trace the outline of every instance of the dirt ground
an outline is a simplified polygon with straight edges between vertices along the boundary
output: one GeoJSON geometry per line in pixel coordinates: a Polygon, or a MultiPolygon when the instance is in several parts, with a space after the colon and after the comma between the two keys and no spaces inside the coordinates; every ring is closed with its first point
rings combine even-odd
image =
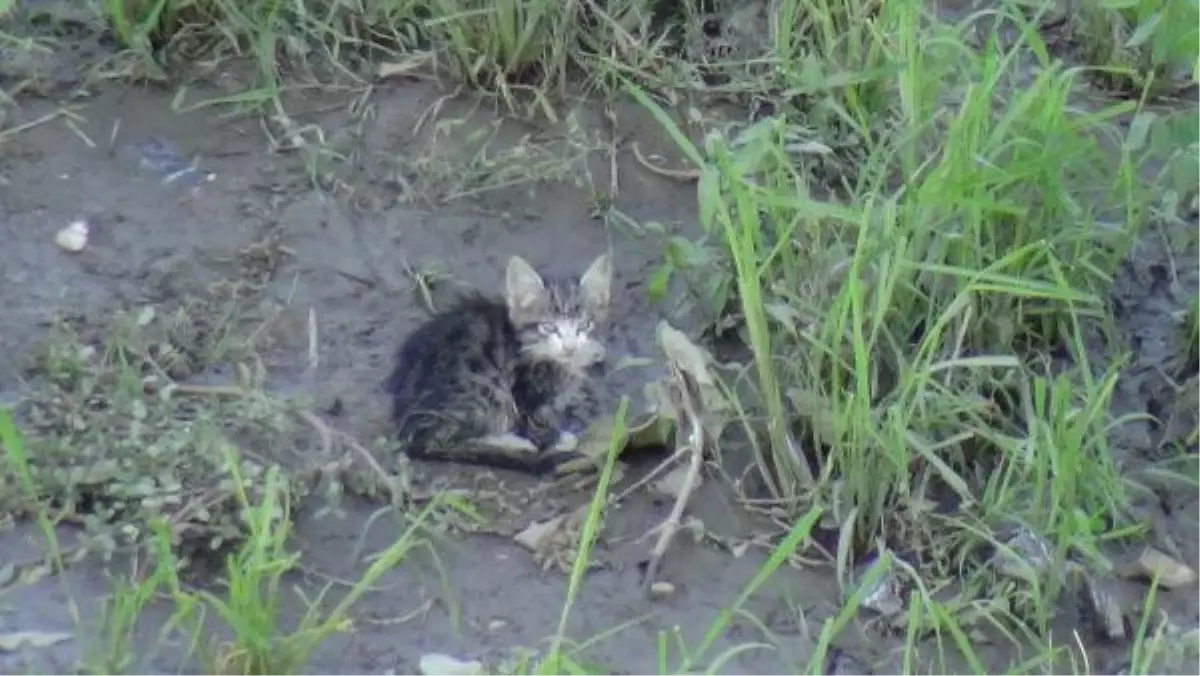
{"type": "MultiPolygon", "coordinates": [[[[436,265],[467,284],[494,289],[508,256],[517,252],[538,264],[576,270],[611,245],[617,270],[619,349],[633,355],[650,350],[653,325],[662,317],[686,328],[673,300],[653,306],[644,292],[661,252],[633,233],[593,219],[587,177],[600,192],[609,189],[611,159],[587,146],[587,139],[606,132],[598,109],[579,109],[579,128],[558,135],[504,122],[492,149],[510,147],[525,134],[536,134],[556,149],[544,157],[484,156],[470,134],[492,128],[498,119],[460,99],[441,102],[436,118],[424,117],[446,92],[430,82],[389,83],[371,96],[372,115],[351,116],[345,100],[310,99],[290,110],[300,124],[315,123],[350,162],[315,163],[304,152],[270,152],[257,117],[230,117],[218,106],[181,114],[171,111],[172,91],[97,86],[90,97],[73,103],[74,117],[58,116],[7,138],[0,161],[0,305],[6,312],[0,339],[0,400],[15,401],[22,395],[25,356],[58,315],[96,326],[118,308],[163,303],[220,279],[222,261],[271,236],[286,254],[266,293],[287,310],[272,349],[262,355],[273,391],[311,396],[336,428],[366,442],[390,434],[380,386],[398,341],[424,315],[405,269],[436,265]],[[434,206],[419,197],[471,192],[523,160],[585,182],[583,186],[543,183],[502,187],[434,206]],[[55,232],[81,217],[92,227],[88,247],[73,255],[54,245],[55,232]],[[167,144],[183,157],[198,156],[198,169],[168,184],[163,177],[175,169],[167,144]],[[309,172],[330,167],[337,177],[330,190],[315,190],[309,172]],[[316,318],[319,363],[309,370],[309,316],[316,318]],[[438,128],[436,120],[467,119],[463,126],[438,128]]],[[[413,673],[422,654],[437,652],[499,664],[518,646],[536,648],[555,631],[566,585],[561,572],[541,570],[527,551],[502,535],[453,535],[437,549],[450,588],[444,589],[432,561],[416,559],[392,571],[354,612],[356,631],[322,644],[308,670],[314,673],[413,673]]],[[[567,634],[584,639],[633,623],[588,649],[588,657],[620,673],[654,673],[658,631],[677,628],[690,644],[697,642],[721,610],[731,606],[766,554],[752,546],[740,556],[681,537],[665,561],[663,576],[677,587],[672,597],[651,603],[642,593],[638,568],[651,544],[640,537],[665,517],[671,505],[641,490],[609,517],[601,553],[606,565],[588,575],[567,634]]],[[[815,641],[799,625],[817,628],[841,606],[832,570],[785,568],[748,607],[765,626],[740,616],[710,655],[757,640],[763,648],[738,654],[725,667],[726,673],[793,673],[805,663],[815,641]]],[[[384,548],[397,534],[386,519],[367,522],[379,505],[350,502],[342,516],[301,513],[294,532],[307,572],[291,582],[311,592],[330,579],[354,579],[365,565],[346,552],[384,548]]],[[[72,612],[88,621],[109,586],[105,564],[85,559],[64,574],[7,590],[0,598],[0,631],[74,631],[72,612]]],[[[1130,411],[1145,410],[1155,364],[1165,359],[1162,334],[1182,299],[1197,286],[1192,265],[1183,281],[1163,285],[1160,261],[1122,280],[1126,323],[1144,347],[1118,397],[1130,411]]],[[[694,185],[648,173],[626,154],[615,159],[620,188],[615,206],[637,223],[658,222],[685,236],[697,235],[694,185]]],[[[86,635],[49,648],[0,654],[0,672],[68,672],[87,645],[86,635]]],[[[879,673],[898,670],[902,640],[860,627],[845,631],[838,644],[879,673]]],[[[710,532],[737,538],[752,530],[752,518],[711,485],[692,504],[710,532]]],[[[1195,569],[1197,500],[1184,495],[1162,518],[1195,569]]],[[[0,564],[37,558],[43,537],[29,523],[0,534],[0,564]]],[[[632,108],[621,112],[623,131],[648,149],[667,149],[651,122],[632,108]]],[[[147,672],[177,671],[180,646],[167,646],[135,668],[147,672]]],[[[56,111],[47,100],[25,99],[8,121],[9,128],[56,111]]],[[[1094,673],[1119,669],[1129,648],[1096,646],[1094,673]]],[[[1176,591],[1181,621],[1195,623],[1195,588],[1176,591]]],[[[148,641],[169,611],[152,607],[142,622],[148,641]]],[[[454,480],[477,470],[438,467],[427,472],[454,480]]],[[[503,475],[508,485],[532,485],[531,478],[503,475]]],[[[1155,429],[1130,428],[1152,446],[1155,429]]]]}
{"type": "MultiPolygon", "coordinates": [[[[4,163],[3,302],[9,310],[0,355],[6,399],[19,397],[23,356],[59,314],[97,323],[120,306],[161,302],[218,278],[205,262],[227,258],[275,231],[290,254],[270,290],[296,314],[273,351],[264,356],[273,387],[291,393],[305,387],[322,409],[338,398],[344,412],[332,422],[362,440],[387,435],[386,399],[379,389],[399,340],[423,315],[402,264],[437,264],[465,283],[494,289],[508,255],[519,253],[538,263],[571,271],[613,243],[620,333],[629,352],[647,349],[661,309],[648,307],[644,288],[659,253],[592,220],[583,190],[545,185],[506,190],[434,210],[399,201],[385,176],[408,155],[426,155],[429,147],[409,134],[419,116],[441,96],[435,85],[403,85],[376,97],[377,117],[363,135],[363,145],[380,151],[344,180],[356,193],[350,200],[313,190],[303,156],[266,153],[257,120],[223,121],[209,111],[179,116],[170,112],[168,95],[111,90],[86,102],[76,135],[54,120],[13,138],[4,163]],[[186,156],[199,155],[202,177],[163,185],[163,172],[141,162],[148,141],[167,141],[186,156]],[[54,232],[79,217],[91,225],[89,246],[73,256],[54,245],[54,232]],[[320,336],[320,363],[317,377],[301,377],[307,364],[307,314],[314,311],[320,336]],[[112,154],[103,147],[119,119],[120,137],[112,154]]],[[[432,567],[406,563],[388,577],[389,590],[370,595],[358,611],[363,621],[355,635],[322,648],[310,669],[325,673],[411,672],[422,653],[439,652],[495,661],[515,645],[534,648],[554,631],[562,602],[565,578],[556,571],[542,572],[525,550],[502,536],[475,536],[450,543],[439,552],[454,595],[401,625],[388,623],[442,596],[432,567]]],[[[595,659],[633,673],[653,670],[657,629],[677,627],[694,643],[722,607],[730,605],[762,559],[753,551],[738,560],[703,546],[682,544],[663,569],[678,591],[670,601],[651,604],[642,593],[636,563],[648,553],[649,543],[628,541],[607,552],[612,568],[590,574],[570,634],[587,638],[641,617],[643,621],[596,647],[595,659]]],[[[86,609],[109,588],[100,564],[81,563],[64,580],[47,579],[6,599],[0,629],[70,630],[64,594],[86,609]]],[[[363,505],[338,517],[300,517],[295,530],[310,570],[350,580],[363,566],[346,560],[377,505],[363,505]]],[[[691,187],[624,166],[620,208],[639,222],[658,220],[684,232],[696,226],[691,187]]],[[[787,612],[785,597],[809,609],[811,621],[836,610],[825,576],[793,572],[783,581],[776,614],[787,612]]],[[[636,538],[665,517],[671,505],[636,496],[621,511],[613,540],[636,538]]],[[[7,671],[67,671],[78,653],[71,649],[0,657],[7,671]]],[[[6,553],[38,546],[40,532],[22,527],[2,536],[6,553]]],[[[779,655],[748,655],[736,661],[747,673],[782,668],[779,655]]],[[[727,501],[705,516],[711,527],[736,532],[736,519],[727,501]]],[[[363,545],[366,552],[388,545],[397,533],[378,522],[363,545]]],[[[162,660],[142,667],[148,671],[175,670],[168,653],[162,660]]],[[[53,110],[49,105],[29,102],[28,120],[53,110]]],[[[734,631],[721,650],[748,640],[744,629],[734,631]]],[[[792,659],[805,659],[805,644],[797,642],[792,659]]]]}

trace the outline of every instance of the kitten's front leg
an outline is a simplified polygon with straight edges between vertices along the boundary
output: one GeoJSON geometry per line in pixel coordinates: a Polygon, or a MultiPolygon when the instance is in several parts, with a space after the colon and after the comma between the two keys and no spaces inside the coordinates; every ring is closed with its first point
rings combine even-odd
{"type": "Polygon", "coordinates": [[[551,450],[558,442],[563,432],[562,421],[552,405],[546,404],[528,413],[517,433],[532,441],[539,451],[551,450]]]}
{"type": "Polygon", "coordinates": [[[528,427],[536,430],[535,437],[540,449],[561,452],[575,451],[581,438],[600,412],[597,400],[591,381],[575,382],[529,415],[528,427]]]}

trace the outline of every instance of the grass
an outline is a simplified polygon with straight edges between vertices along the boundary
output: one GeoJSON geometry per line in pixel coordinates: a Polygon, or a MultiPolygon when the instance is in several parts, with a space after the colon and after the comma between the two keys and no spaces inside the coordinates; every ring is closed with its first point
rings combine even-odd
{"type": "MultiPolygon", "coordinates": [[[[712,653],[746,603],[786,561],[815,555],[818,530],[835,535],[831,556],[844,602],[815,632],[806,671],[819,674],[880,584],[903,588],[901,611],[893,617],[904,672],[1008,670],[1017,673],[1094,670],[1091,640],[1063,641],[1059,618],[1080,584],[1111,584],[1114,549],[1150,542],[1125,450],[1114,446],[1114,431],[1143,417],[1120,405],[1121,380],[1134,360],[1109,298],[1127,260],[1155,233],[1175,232],[1194,204],[1197,139],[1194,101],[1199,30],[1196,3],[1088,0],[1056,25],[1057,6],[1005,3],[964,17],[936,17],[916,1],[788,0],[772,3],[773,17],[741,15],[716,2],[723,35],[713,39],[700,4],[578,0],[329,0],[325,2],[150,0],[101,3],[96,21],[111,29],[140,74],[188,72],[177,54],[203,43],[215,64],[234,55],[254,60],[256,79],[245,93],[189,106],[234,105],[285,119],[288,95],[338,82],[369,93],[370,77],[360,64],[423,69],[492,95],[510,115],[562,124],[570,130],[563,152],[531,143],[493,150],[494,128],[472,131],[466,160],[431,155],[413,164],[436,203],[549,180],[578,179],[599,193],[583,159],[608,147],[563,109],[569,95],[640,103],[695,172],[702,239],[667,241],[655,288],[674,278],[691,287],[713,331],[735,334],[749,353],[747,368],[723,370],[765,491],[742,497],[784,524],[762,568],[696,645],[664,632],[656,659],[661,674],[721,671],[736,652],[712,653]],[[716,123],[714,98],[746,107],[763,98],[780,114],[733,124],[716,123]],[[987,641],[1013,648],[998,659],[987,641]]],[[[139,513],[143,542],[155,555],[151,574],[115,586],[93,671],[127,669],[137,617],[156,599],[174,607],[169,630],[189,631],[195,645],[211,613],[233,638],[202,658],[224,673],[294,673],[324,639],[350,629],[350,607],[415,547],[425,547],[435,502],[408,519],[409,529],[330,610],[314,600],[295,628],[282,627],[283,583],[300,556],[286,548],[290,493],[280,469],[246,465],[215,426],[206,437],[171,437],[180,412],[155,407],[158,436],[131,438],[125,419],[94,421],[82,437],[49,432],[67,413],[54,408],[27,432],[68,459],[120,447],[130,454],[174,443],[212,459],[236,489],[223,494],[237,528],[220,531],[234,546],[219,590],[187,590],[172,567],[179,537],[157,513],[139,513]]],[[[42,363],[60,392],[103,393],[121,409],[138,405],[150,345],[134,330],[109,340],[102,379],[74,341],[42,363]]],[[[559,624],[545,652],[505,667],[511,673],[590,673],[585,650],[608,635],[575,645],[565,633],[602,519],[614,448],[588,509],[559,624]]],[[[1151,584],[1141,605],[1117,611],[1129,622],[1129,673],[1148,673],[1196,658],[1176,647],[1180,632],[1158,609],[1159,586],[1151,584]]],[[[27,456],[11,422],[0,418],[0,435],[25,508],[59,497],[58,509],[29,508],[51,543],[63,496],[78,487],[27,456]]],[[[1171,378],[1194,402],[1198,317],[1194,296],[1181,311],[1171,378]]],[[[241,398],[213,415],[277,435],[288,411],[245,389],[241,398]]],[[[1151,468],[1194,490],[1195,419],[1182,435],[1162,441],[1175,455],[1151,468]]],[[[247,358],[232,341],[203,344],[204,363],[247,358]]],[[[433,136],[448,143],[467,125],[442,120],[433,136]]],[[[340,158],[317,138],[310,151],[324,162],[340,158]]],[[[195,355],[193,345],[167,355],[195,355]]]]}

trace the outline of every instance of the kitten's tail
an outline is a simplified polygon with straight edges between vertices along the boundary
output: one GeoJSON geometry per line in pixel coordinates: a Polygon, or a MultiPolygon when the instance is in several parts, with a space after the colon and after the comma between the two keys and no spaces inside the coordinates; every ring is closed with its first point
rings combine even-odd
{"type": "Polygon", "coordinates": [[[545,449],[540,451],[530,444],[526,447],[493,443],[485,438],[445,444],[409,444],[401,450],[411,459],[448,462],[516,471],[537,476],[555,473],[569,464],[573,466],[584,460],[582,455],[572,450],[545,449]]]}
{"type": "Polygon", "coordinates": [[[405,441],[400,451],[411,459],[448,462],[512,470],[534,475],[543,475],[555,472],[563,465],[580,461],[582,456],[573,449],[552,447],[541,449],[529,439],[514,433],[475,436],[467,432],[459,422],[444,416],[425,414],[403,415],[400,438],[405,441]]]}

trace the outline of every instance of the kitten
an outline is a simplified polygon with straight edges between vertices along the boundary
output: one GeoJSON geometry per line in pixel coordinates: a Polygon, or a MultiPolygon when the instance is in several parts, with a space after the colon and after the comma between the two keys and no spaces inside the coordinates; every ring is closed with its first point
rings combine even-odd
{"type": "Polygon", "coordinates": [[[609,255],[600,255],[578,280],[545,279],[521,257],[513,256],[507,265],[504,301],[474,294],[417,328],[400,347],[394,369],[385,386],[393,397],[393,413],[406,454],[412,458],[455,461],[543,474],[579,456],[571,447],[599,412],[593,373],[602,367],[606,352],[600,338],[609,311],[612,270],[609,255]]]}

